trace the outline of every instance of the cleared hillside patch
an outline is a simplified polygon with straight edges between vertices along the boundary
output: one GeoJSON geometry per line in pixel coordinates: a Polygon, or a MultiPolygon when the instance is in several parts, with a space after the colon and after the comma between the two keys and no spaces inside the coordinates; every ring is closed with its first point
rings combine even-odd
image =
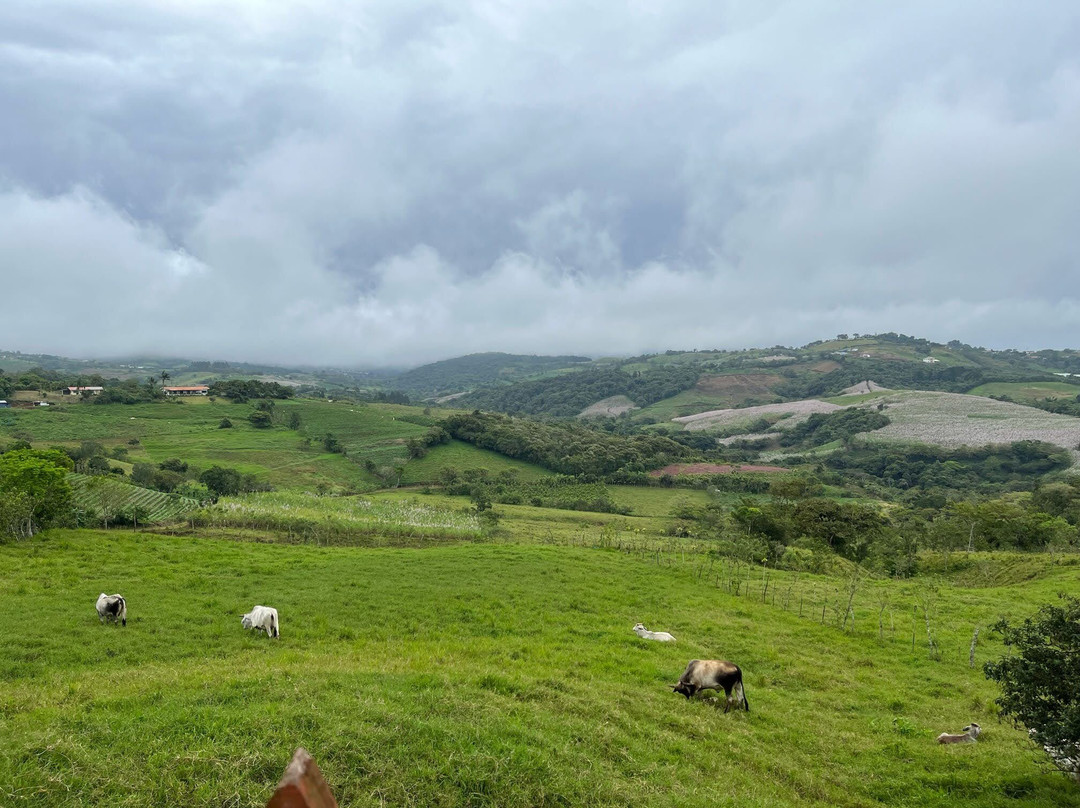
{"type": "Polygon", "coordinates": [[[629,412],[637,408],[633,401],[623,395],[617,395],[600,400],[587,407],[578,414],[577,418],[604,417],[616,417],[624,413],[629,412]]]}
{"type": "Polygon", "coordinates": [[[986,444],[1002,444],[1025,440],[1043,441],[1074,451],[1080,443],[1080,418],[1050,413],[1026,406],[969,395],[937,392],[904,391],[891,394],[879,400],[885,403],[885,414],[892,420],[889,425],[864,436],[869,441],[918,442],[946,447],[975,446],[986,444]]]}
{"type": "Polygon", "coordinates": [[[772,414],[786,414],[792,416],[784,421],[786,426],[793,425],[815,413],[826,413],[838,410],[840,406],[816,399],[732,409],[714,410],[671,419],[689,431],[704,430],[720,427],[728,427],[739,424],[749,423],[758,418],[772,414]]]}

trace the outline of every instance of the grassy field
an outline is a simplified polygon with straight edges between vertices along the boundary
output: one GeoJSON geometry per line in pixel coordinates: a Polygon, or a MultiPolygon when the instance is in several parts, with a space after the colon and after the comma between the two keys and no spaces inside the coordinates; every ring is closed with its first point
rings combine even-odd
{"type": "MultiPolygon", "coordinates": [[[[57,531],[0,551],[0,599],[6,614],[33,614],[34,620],[0,621],[0,804],[15,806],[263,805],[295,745],[311,749],[343,805],[479,806],[512,805],[883,805],[1078,806],[1080,791],[1061,777],[1042,771],[1023,732],[993,721],[993,687],[952,653],[931,661],[920,637],[913,652],[903,622],[895,634],[860,619],[854,633],[743,594],[738,598],[695,575],[691,563],[655,564],[636,555],[588,548],[469,544],[425,549],[312,548],[137,534],[57,531]],[[714,701],[687,702],[668,690],[689,658],[731,658],[743,666],[752,712],[723,714],[714,701]],[[238,617],[255,603],[273,604],[281,614],[282,638],[276,642],[241,629],[238,617]],[[100,626],[92,605],[99,591],[123,591],[129,602],[128,628],[100,626]],[[976,719],[986,730],[977,745],[941,748],[932,738],[976,719]],[[674,645],[648,644],[629,631],[636,620],[677,635],[674,645]]],[[[1002,613],[1023,614],[1058,589],[1077,585],[1078,567],[1044,564],[1021,586],[942,588],[951,620],[964,628],[1002,613]]],[[[978,650],[980,660],[1001,650],[992,641],[978,650]]]]}
{"type": "Polygon", "coordinates": [[[416,484],[436,481],[443,470],[450,467],[460,470],[484,468],[493,476],[505,471],[514,471],[524,481],[552,475],[548,470],[525,462],[512,459],[494,452],[479,448],[457,440],[431,448],[425,457],[411,460],[406,464],[402,480],[403,484],[416,484]]]}
{"type": "Polygon", "coordinates": [[[212,530],[237,529],[248,531],[271,531],[279,536],[298,543],[363,545],[372,546],[407,538],[477,538],[481,534],[478,518],[463,507],[453,508],[413,499],[372,500],[366,497],[329,497],[303,493],[273,492],[227,497],[189,516],[194,525],[212,530]]]}
{"type": "Polygon", "coordinates": [[[1040,399],[1075,398],[1080,394],[1080,385],[1071,384],[1064,382],[1028,382],[1026,383],[990,383],[979,386],[969,391],[969,395],[986,396],[1007,396],[1015,401],[1028,403],[1040,399]]]}
{"type": "MultiPolygon", "coordinates": [[[[379,404],[333,403],[311,400],[277,402],[279,424],[270,429],[255,429],[246,419],[254,407],[201,397],[176,401],[138,405],[101,405],[71,401],[50,408],[0,411],[0,444],[7,439],[24,438],[39,446],[60,445],[73,446],[87,439],[101,442],[106,448],[125,447],[130,462],[159,463],[170,458],[180,458],[198,470],[219,464],[252,474],[278,488],[308,489],[320,484],[359,491],[373,490],[381,484],[363,465],[370,459],[378,468],[408,463],[407,440],[425,433],[437,420],[416,407],[379,404]],[[348,454],[324,452],[321,440],[331,432],[348,454]],[[296,432],[283,426],[294,411],[301,417],[301,427],[296,432]],[[235,425],[230,429],[218,429],[223,417],[235,425]]],[[[462,468],[517,469],[523,478],[543,476],[544,470],[460,443],[434,449],[428,456],[405,466],[404,482],[426,482],[434,479],[442,468],[453,465],[462,468]]]]}

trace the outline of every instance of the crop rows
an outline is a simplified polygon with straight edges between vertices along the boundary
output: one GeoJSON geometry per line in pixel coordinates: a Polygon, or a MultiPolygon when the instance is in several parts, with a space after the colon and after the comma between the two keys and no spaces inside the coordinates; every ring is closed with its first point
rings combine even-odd
{"type": "MultiPolygon", "coordinates": [[[[109,487],[110,507],[115,511],[129,511],[135,508],[142,508],[145,514],[139,521],[148,523],[170,521],[181,517],[198,507],[198,503],[191,499],[128,484],[115,480],[104,478],[101,484],[109,487]]],[[[75,505],[86,512],[101,513],[101,493],[91,485],[90,481],[96,478],[80,474],[70,474],[69,478],[72,484],[75,505]]]]}
{"type": "Polygon", "coordinates": [[[193,523],[205,527],[270,531],[285,535],[288,539],[304,542],[354,544],[380,544],[380,538],[472,538],[480,535],[480,525],[476,515],[418,504],[413,501],[374,501],[357,497],[321,497],[310,494],[275,492],[227,498],[192,515],[193,523]]]}

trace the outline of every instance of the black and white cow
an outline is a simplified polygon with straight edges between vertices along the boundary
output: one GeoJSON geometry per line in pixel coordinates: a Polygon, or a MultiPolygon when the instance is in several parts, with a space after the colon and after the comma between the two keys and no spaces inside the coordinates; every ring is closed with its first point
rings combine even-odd
{"type": "Polygon", "coordinates": [[[126,602],[123,596],[119,594],[108,595],[102,592],[96,602],[96,609],[100,620],[103,624],[108,618],[114,622],[120,621],[122,626],[126,626],[126,602]]]}

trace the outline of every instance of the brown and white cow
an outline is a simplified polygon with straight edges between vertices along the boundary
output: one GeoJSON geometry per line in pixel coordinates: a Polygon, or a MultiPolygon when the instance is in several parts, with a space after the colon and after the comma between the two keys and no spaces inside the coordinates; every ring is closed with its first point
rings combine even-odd
{"type": "Polygon", "coordinates": [[[735,664],[725,660],[690,660],[678,683],[672,686],[673,691],[684,695],[688,699],[705,689],[724,690],[726,694],[725,713],[729,711],[732,701],[732,693],[735,688],[746,711],[750,710],[744,689],[741,669],[735,664]]]}

